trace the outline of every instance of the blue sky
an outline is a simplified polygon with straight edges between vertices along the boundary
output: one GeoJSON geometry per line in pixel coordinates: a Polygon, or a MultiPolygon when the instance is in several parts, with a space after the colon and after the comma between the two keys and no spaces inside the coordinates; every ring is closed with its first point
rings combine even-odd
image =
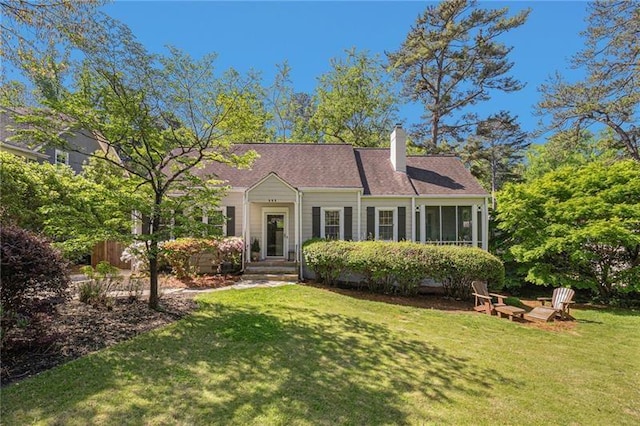
{"type": "MultiPolygon", "coordinates": [[[[166,45],[173,45],[197,57],[214,51],[219,55],[217,63],[220,70],[232,67],[242,72],[252,69],[261,71],[265,86],[271,83],[277,64],[287,60],[292,69],[292,77],[296,90],[311,92],[315,87],[317,77],[328,70],[330,58],[343,55],[344,50],[352,47],[380,54],[398,49],[416,18],[430,2],[351,1],[331,2],[277,2],[159,1],[118,1],[103,8],[108,14],[130,26],[140,41],[152,52],[163,52],[166,45]]],[[[510,94],[494,94],[492,100],[476,106],[476,112],[484,116],[503,109],[518,115],[524,130],[533,131],[539,118],[533,116],[533,106],[539,99],[538,86],[557,70],[568,76],[577,75],[568,68],[570,57],[582,48],[582,39],[578,34],[585,28],[586,2],[519,1],[505,2],[482,1],[480,6],[492,8],[508,6],[513,13],[525,8],[532,8],[527,24],[507,34],[502,41],[514,47],[510,59],[515,63],[511,74],[528,85],[522,91],[510,94]]],[[[408,125],[417,122],[422,110],[420,105],[403,105],[400,114],[401,121],[408,125]]]]}

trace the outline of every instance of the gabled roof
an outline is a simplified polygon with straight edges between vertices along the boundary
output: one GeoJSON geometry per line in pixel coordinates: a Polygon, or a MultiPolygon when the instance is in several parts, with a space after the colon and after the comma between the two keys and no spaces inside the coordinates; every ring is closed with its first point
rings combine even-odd
{"type": "Polygon", "coordinates": [[[358,172],[353,152],[353,147],[349,145],[321,144],[264,144],[257,143],[253,144],[234,144],[233,153],[242,154],[254,149],[260,157],[256,159],[250,170],[244,169],[237,169],[218,163],[207,164],[203,172],[213,173],[233,187],[249,188],[272,172],[276,172],[279,177],[295,188],[361,188],[362,184],[358,172]]]}

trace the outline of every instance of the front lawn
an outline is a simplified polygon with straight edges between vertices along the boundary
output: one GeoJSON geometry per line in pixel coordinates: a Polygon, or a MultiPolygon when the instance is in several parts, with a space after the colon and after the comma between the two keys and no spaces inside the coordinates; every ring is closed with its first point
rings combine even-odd
{"type": "Polygon", "coordinates": [[[310,424],[638,424],[640,420],[640,315],[626,310],[574,310],[578,322],[549,330],[474,313],[444,312],[361,300],[311,287],[289,286],[276,288],[217,292],[201,296],[202,310],[176,323],[2,389],[2,424],[224,424],[310,424]]]}

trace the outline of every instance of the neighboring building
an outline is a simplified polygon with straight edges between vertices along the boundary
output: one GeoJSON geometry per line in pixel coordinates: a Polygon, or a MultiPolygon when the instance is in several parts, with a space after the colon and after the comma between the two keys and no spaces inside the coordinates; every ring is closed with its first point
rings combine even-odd
{"type": "Polygon", "coordinates": [[[398,125],[391,135],[391,149],[357,148],[350,145],[319,144],[236,144],[235,149],[238,154],[254,149],[260,156],[249,170],[237,169],[218,163],[209,164],[203,172],[213,173],[232,187],[220,202],[220,209],[227,217],[225,234],[245,237],[247,249],[245,259],[250,260],[250,244],[253,239],[259,239],[262,259],[285,259],[301,261],[301,243],[313,237],[353,240],[371,239],[397,241],[405,240],[436,244],[466,245],[488,249],[488,194],[457,157],[449,156],[406,156],[406,134],[398,125]]]}
{"type": "Polygon", "coordinates": [[[2,107],[0,110],[0,151],[6,151],[18,156],[42,163],[47,162],[54,164],[65,164],[72,168],[76,173],[81,173],[84,164],[88,161],[90,154],[100,150],[104,150],[104,148],[90,132],[82,131],[66,138],[69,145],[68,149],[57,148],[41,145],[34,146],[26,141],[8,140],[15,135],[15,130],[20,124],[16,123],[12,117],[17,114],[22,114],[27,111],[23,108],[10,108],[2,107]]]}

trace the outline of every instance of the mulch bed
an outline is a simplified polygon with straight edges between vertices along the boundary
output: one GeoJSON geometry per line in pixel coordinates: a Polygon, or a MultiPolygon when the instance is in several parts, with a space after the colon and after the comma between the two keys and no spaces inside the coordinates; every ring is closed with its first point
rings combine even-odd
{"type": "Polygon", "coordinates": [[[49,324],[48,331],[44,333],[37,330],[14,335],[10,345],[2,349],[0,373],[0,385],[3,386],[32,376],[46,370],[146,332],[176,321],[196,309],[197,305],[193,300],[193,294],[178,292],[164,293],[162,289],[175,288],[203,289],[208,288],[219,288],[235,284],[240,278],[236,276],[200,276],[187,280],[178,280],[174,276],[160,276],[161,311],[155,311],[148,308],[147,295],[133,301],[126,298],[117,298],[112,309],[96,307],[82,303],[75,299],[59,305],[54,316],[45,319],[49,324]]]}
{"type": "Polygon", "coordinates": [[[160,303],[162,311],[149,310],[146,298],[132,301],[125,298],[117,299],[111,310],[101,307],[96,307],[73,300],[59,306],[55,317],[51,319],[52,323],[50,331],[43,336],[22,335],[15,339],[7,350],[3,350],[0,382],[3,386],[23,379],[90,353],[129,339],[136,335],[176,321],[196,309],[197,305],[193,300],[193,296],[182,293],[172,293],[162,296],[160,303]]]}

